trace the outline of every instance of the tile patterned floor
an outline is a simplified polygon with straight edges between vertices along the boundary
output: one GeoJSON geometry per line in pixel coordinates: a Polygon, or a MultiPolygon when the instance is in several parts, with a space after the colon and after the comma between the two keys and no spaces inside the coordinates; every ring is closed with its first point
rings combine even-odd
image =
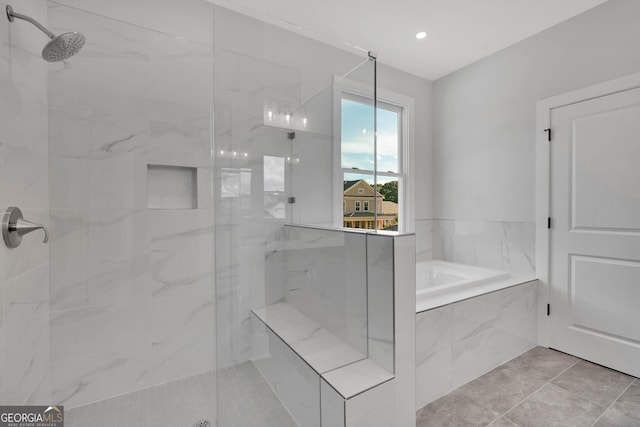
{"type": "MultiPolygon", "coordinates": [[[[211,427],[215,426],[215,374],[212,372],[141,390],[65,411],[65,427],[191,427],[200,421],[209,420],[211,427]]],[[[258,371],[250,361],[221,370],[218,378],[220,390],[220,412],[219,427],[296,427],[295,422],[258,371]]]]}
{"type": "Polygon", "coordinates": [[[219,401],[220,417],[218,427],[298,427],[293,419],[252,362],[246,362],[220,371],[219,379],[220,403],[219,401]]]}
{"type": "Polygon", "coordinates": [[[65,411],[65,427],[190,427],[200,420],[212,420],[212,426],[215,414],[215,375],[210,372],[111,398],[65,411]]]}
{"type": "Polygon", "coordinates": [[[555,426],[640,427],[640,380],[630,376],[602,367],[554,350],[537,347],[424,407],[417,412],[417,427],[440,426],[489,426],[494,427],[535,426],[546,427],[555,426]]]}

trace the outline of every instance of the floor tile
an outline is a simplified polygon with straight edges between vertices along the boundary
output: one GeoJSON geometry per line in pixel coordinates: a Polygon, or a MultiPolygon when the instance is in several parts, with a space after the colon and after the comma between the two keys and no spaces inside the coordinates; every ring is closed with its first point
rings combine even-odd
{"type": "Polygon", "coordinates": [[[458,389],[459,393],[471,398],[484,406],[501,414],[512,408],[526,398],[545,384],[544,380],[537,378],[533,378],[512,367],[503,365],[476,379],[458,389]]]}
{"type": "Polygon", "coordinates": [[[616,400],[625,389],[634,381],[634,377],[629,376],[613,370],[594,364],[584,361],[580,361],[551,382],[554,384],[602,406],[607,407],[616,400]]]}
{"type": "Polygon", "coordinates": [[[574,364],[579,360],[575,357],[558,351],[538,346],[528,351],[505,364],[507,366],[517,369],[533,378],[548,381],[552,379],[574,364]]]}
{"type": "Polygon", "coordinates": [[[464,395],[454,392],[431,403],[418,411],[417,414],[416,427],[449,426],[486,426],[491,422],[497,418],[499,414],[489,409],[484,407],[472,399],[464,395]]]}
{"type": "Polygon", "coordinates": [[[636,380],[603,415],[595,425],[597,427],[635,427],[640,426],[640,381],[636,380]]]}
{"type": "Polygon", "coordinates": [[[559,427],[568,427],[572,426],[581,427],[592,425],[606,408],[590,401],[552,384],[547,384],[526,400],[504,415],[520,426],[559,427]]]}
{"type": "Polygon", "coordinates": [[[488,427],[518,427],[518,425],[514,423],[507,418],[503,417],[500,417],[489,425],[488,427]]]}
{"type": "MultiPolygon", "coordinates": [[[[190,427],[199,422],[209,421],[214,426],[216,411],[216,376],[213,371],[199,375],[171,382],[75,408],[65,411],[66,425],[73,427],[190,427]]],[[[296,423],[255,367],[251,361],[219,370],[217,379],[223,392],[219,396],[219,425],[227,427],[235,426],[250,427],[296,427],[296,423]]]]}

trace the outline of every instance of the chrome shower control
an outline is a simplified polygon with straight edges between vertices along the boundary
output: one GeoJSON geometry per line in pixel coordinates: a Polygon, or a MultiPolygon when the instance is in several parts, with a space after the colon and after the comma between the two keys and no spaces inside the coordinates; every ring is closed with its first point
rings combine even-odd
{"type": "Polygon", "coordinates": [[[21,210],[16,207],[9,207],[4,214],[2,222],[2,233],[6,246],[10,248],[15,248],[19,246],[24,235],[36,230],[42,229],[45,233],[43,243],[48,243],[49,235],[47,227],[43,225],[34,223],[30,221],[24,220],[21,210]]]}

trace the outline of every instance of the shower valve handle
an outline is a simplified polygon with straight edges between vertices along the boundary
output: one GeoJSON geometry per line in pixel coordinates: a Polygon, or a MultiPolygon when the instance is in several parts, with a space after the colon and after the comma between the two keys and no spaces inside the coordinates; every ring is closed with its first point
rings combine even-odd
{"type": "Polygon", "coordinates": [[[42,229],[45,235],[44,236],[43,243],[47,243],[49,238],[49,233],[47,228],[45,225],[37,224],[27,220],[24,220],[21,210],[16,207],[9,207],[5,213],[2,222],[2,230],[3,238],[7,247],[12,248],[18,247],[20,245],[23,236],[33,231],[42,229]]]}

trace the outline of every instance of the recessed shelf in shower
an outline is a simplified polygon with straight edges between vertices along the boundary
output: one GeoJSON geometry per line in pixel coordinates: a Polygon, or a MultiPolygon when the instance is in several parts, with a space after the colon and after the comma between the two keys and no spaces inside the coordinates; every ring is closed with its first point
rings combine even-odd
{"type": "Polygon", "coordinates": [[[147,177],[148,209],[197,209],[198,205],[197,198],[197,168],[189,167],[162,165],[153,165],[149,164],[147,167],[147,177]]]}

